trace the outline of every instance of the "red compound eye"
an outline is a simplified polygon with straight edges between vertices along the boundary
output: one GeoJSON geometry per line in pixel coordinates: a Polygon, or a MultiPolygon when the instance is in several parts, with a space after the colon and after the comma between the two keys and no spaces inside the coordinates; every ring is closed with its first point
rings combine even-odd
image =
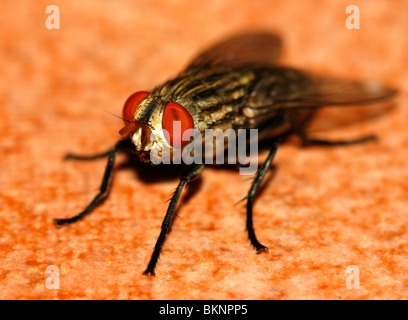
{"type": "Polygon", "coordinates": [[[125,103],[123,110],[123,118],[129,122],[133,120],[133,117],[140,103],[151,93],[143,91],[141,91],[133,94],[129,97],[125,103]]]}
{"type": "Polygon", "coordinates": [[[183,107],[179,104],[174,102],[169,102],[165,108],[162,121],[162,126],[166,140],[174,147],[180,147],[186,144],[190,140],[182,141],[183,134],[186,130],[194,128],[194,123],[192,118],[189,112],[183,107]],[[178,130],[175,122],[179,121],[180,123],[181,130],[178,130]],[[176,126],[176,130],[172,130],[175,128],[176,126]]]}

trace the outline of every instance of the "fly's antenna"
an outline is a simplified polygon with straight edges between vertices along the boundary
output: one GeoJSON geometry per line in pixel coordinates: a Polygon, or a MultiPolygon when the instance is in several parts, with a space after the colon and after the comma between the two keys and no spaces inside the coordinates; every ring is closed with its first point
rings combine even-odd
{"type": "Polygon", "coordinates": [[[106,110],[99,107],[96,107],[100,110],[111,115],[120,119],[128,123],[132,122],[122,117],[111,112],[106,110]]]}

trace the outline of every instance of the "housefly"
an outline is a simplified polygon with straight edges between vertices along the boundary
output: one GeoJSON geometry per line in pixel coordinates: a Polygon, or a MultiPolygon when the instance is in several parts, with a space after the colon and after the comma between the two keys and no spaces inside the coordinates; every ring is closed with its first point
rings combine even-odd
{"type": "MultiPolygon", "coordinates": [[[[160,154],[165,147],[172,153],[177,150],[184,149],[191,143],[191,139],[181,139],[181,135],[188,130],[194,129],[202,134],[208,129],[236,130],[243,129],[258,129],[260,139],[270,141],[270,148],[268,156],[256,173],[245,200],[247,209],[246,228],[250,242],[257,252],[268,251],[267,247],[260,243],[256,237],[253,225],[253,202],[260,185],[276,154],[279,139],[290,134],[296,134],[306,146],[313,144],[330,146],[354,144],[374,140],[376,136],[370,135],[346,141],[330,141],[312,138],[306,133],[305,126],[317,109],[328,106],[344,106],[374,103],[391,99],[396,94],[395,90],[370,82],[360,82],[315,76],[292,68],[280,66],[276,63],[281,51],[281,39],[274,34],[260,32],[239,35],[217,43],[197,56],[179,75],[150,91],[140,91],[131,95],[124,104],[123,117],[125,125],[119,132],[125,138],[116,143],[109,151],[89,156],[67,154],[68,159],[87,160],[109,157],[99,193],[83,211],[71,218],[54,220],[57,227],[74,223],[90,213],[108,194],[110,187],[116,153],[120,150],[134,153],[143,162],[150,162],[152,152],[160,154]],[[173,130],[176,122],[179,122],[179,135],[173,130]]],[[[170,201],[153,253],[144,274],[153,276],[164,241],[172,222],[178,200],[184,186],[199,176],[203,170],[204,164],[188,164],[170,201]]]]}

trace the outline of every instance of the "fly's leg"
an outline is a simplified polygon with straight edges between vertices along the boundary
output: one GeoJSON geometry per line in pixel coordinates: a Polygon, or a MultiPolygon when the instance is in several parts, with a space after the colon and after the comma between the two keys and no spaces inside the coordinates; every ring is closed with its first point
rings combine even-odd
{"type": "Polygon", "coordinates": [[[316,145],[323,146],[330,146],[349,145],[358,144],[367,142],[372,141],[377,141],[377,136],[372,134],[357,138],[348,140],[333,140],[335,141],[321,139],[317,139],[309,137],[306,133],[301,127],[301,126],[289,119],[293,132],[301,139],[303,147],[304,146],[316,145]]]}
{"type": "Polygon", "coordinates": [[[363,143],[371,141],[377,141],[377,136],[372,134],[370,135],[348,140],[334,140],[334,141],[318,139],[311,138],[306,135],[302,136],[299,135],[302,141],[302,145],[307,146],[312,145],[329,146],[350,145],[363,143]]]}
{"type": "MultiPolygon", "coordinates": [[[[64,158],[64,160],[72,160],[87,161],[94,160],[106,157],[110,155],[112,151],[112,149],[116,147],[116,144],[114,147],[104,152],[99,153],[90,155],[81,155],[70,153],[66,154],[64,158]]],[[[118,147],[123,148],[132,148],[130,140],[122,140],[117,143],[118,147]]]]}
{"type": "Polygon", "coordinates": [[[103,157],[108,155],[108,162],[105,171],[101,186],[100,187],[100,191],[87,207],[83,211],[76,215],[70,218],[64,219],[54,219],[54,223],[57,227],[61,227],[62,225],[66,225],[74,223],[83,218],[93,210],[95,206],[99,204],[107,195],[109,191],[113,173],[114,162],[115,158],[116,152],[126,144],[126,140],[121,140],[115,144],[113,148],[106,152],[91,156],[78,156],[70,154],[66,156],[71,159],[86,160],[91,160],[103,157]]]}
{"type": "Polygon", "coordinates": [[[250,189],[246,197],[247,201],[247,217],[246,228],[248,233],[248,237],[252,245],[256,250],[258,254],[263,251],[267,252],[268,248],[260,243],[257,239],[255,233],[253,225],[253,202],[258,189],[262,181],[271,165],[276,153],[279,144],[275,142],[272,147],[265,161],[262,166],[257,172],[250,189]]]}
{"type": "Polygon", "coordinates": [[[145,275],[155,276],[154,271],[161,252],[164,241],[166,236],[169,231],[171,224],[180,195],[185,184],[193,180],[199,176],[204,168],[204,165],[195,165],[190,168],[185,174],[183,174],[177,187],[172,197],[166,214],[161,227],[161,231],[156,243],[150,260],[148,265],[146,269],[143,273],[145,275]]]}
{"type": "Polygon", "coordinates": [[[64,160],[81,160],[79,161],[95,160],[101,158],[107,157],[110,154],[111,150],[110,148],[109,150],[101,153],[90,155],[80,155],[69,153],[65,155],[64,160]]]}

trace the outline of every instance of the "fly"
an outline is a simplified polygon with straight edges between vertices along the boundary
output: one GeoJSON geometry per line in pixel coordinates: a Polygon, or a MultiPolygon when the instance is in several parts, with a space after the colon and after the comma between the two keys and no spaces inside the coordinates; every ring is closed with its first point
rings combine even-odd
{"type": "MultiPolygon", "coordinates": [[[[256,237],[253,225],[253,202],[259,187],[276,154],[279,139],[290,134],[298,135],[305,146],[314,144],[330,146],[355,144],[374,140],[376,136],[370,135],[344,141],[328,141],[309,137],[305,130],[305,126],[318,108],[329,106],[344,106],[362,104],[370,104],[391,99],[396,95],[396,91],[378,84],[319,77],[291,68],[279,66],[276,62],[281,50],[281,40],[278,36],[268,33],[249,33],[236,36],[220,42],[199,54],[178,76],[149,91],[140,91],[131,95],[125,103],[123,110],[124,127],[119,132],[125,138],[116,143],[110,150],[99,154],[85,156],[68,154],[66,158],[80,160],[91,160],[104,157],[109,157],[99,193],[83,211],[71,218],[54,220],[57,227],[74,223],[90,213],[109,193],[116,153],[120,150],[136,154],[139,159],[145,162],[151,162],[151,153],[161,154],[166,147],[171,153],[187,147],[192,141],[181,137],[188,130],[194,129],[203,134],[206,129],[231,129],[236,131],[240,129],[258,129],[259,138],[271,141],[269,153],[265,161],[258,170],[245,199],[247,212],[246,225],[249,240],[257,252],[269,251],[267,247],[260,243],[256,237]],[[176,122],[179,122],[179,135],[173,130],[176,122]]],[[[152,255],[144,274],[154,276],[157,263],[167,234],[169,230],[182,189],[186,184],[199,177],[204,168],[204,164],[192,164],[187,166],[171,199],[152,255]]]]}

